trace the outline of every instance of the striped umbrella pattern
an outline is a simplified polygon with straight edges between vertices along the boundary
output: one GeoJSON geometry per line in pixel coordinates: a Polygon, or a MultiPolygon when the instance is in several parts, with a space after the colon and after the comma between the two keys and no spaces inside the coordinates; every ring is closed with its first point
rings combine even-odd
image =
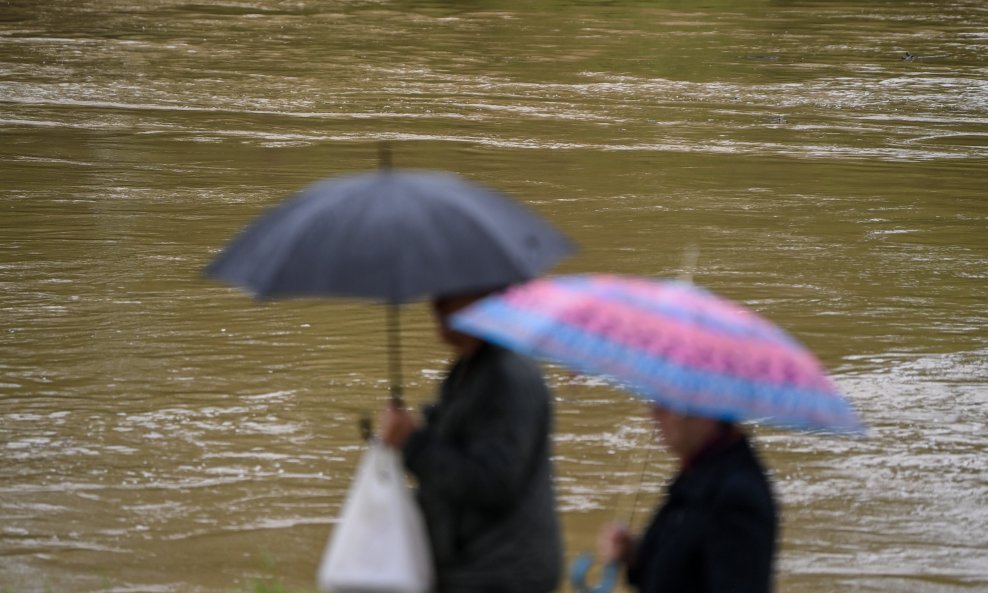
{"type": "Polygon", "coordinates": [[[555,362],[585,373],[608,377],[642,398],[678,412],[735,421],[757,421],[798,429],[863,432],[863,426],[816,356],[783,329],[741,305],[688,282],[602,274],[585,274],[536,279],[489,297],[460,312],[452,320],[454,328],[533,357],[555,362]]]}

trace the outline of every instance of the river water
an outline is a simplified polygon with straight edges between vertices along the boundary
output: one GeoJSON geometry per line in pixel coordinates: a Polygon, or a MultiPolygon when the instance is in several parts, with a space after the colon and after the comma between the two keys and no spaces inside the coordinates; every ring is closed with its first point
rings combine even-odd
{"type": "MultiPolygon", "coordinates": [[[[784,512],[777,589],[797,593],[884,591],[931,593],[988,590],[988,17],[983,1],[738,1],[267,0],[186,3],[170,0],[5,0],[0,9],[0,592],[216,593],[281,587],[306,592],[361,450],[355,419],[387,400],[384,310],[370,303],[313,300],[257,304],[240,292],[202,279],[199,272],[222,245],[257,213],[319,178],[376,167],[378,142],[390,141],[397,166],[448,169],[511,193],[551,219],[582,246],[557,272],[602,271],[667,276],[682,273],[687,252],[698,250],[693,280],[773,319],[817,352],[871,430],[865,439],[751,428],[772,472],[784,512]]],[[[598,524],[616,518],[642,525],[674,466],[653,441],[641,404],[599,381],[546,367],[557,398],[557,479],[568,554],[593,549],[598,524]]],[[[413,304],[402,314],[406,386],[412,404],[429,401],[448,361],[423,306],[413,304]]]]}

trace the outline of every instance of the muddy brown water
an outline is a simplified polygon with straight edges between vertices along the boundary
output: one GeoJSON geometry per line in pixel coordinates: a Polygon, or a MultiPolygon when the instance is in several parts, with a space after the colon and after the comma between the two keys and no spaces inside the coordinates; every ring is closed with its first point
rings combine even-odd
{"type": "MultiPolygon", "coordinates": [[[[390,141],[397,166],[447,169],[505,190],[550,218],[582,246],[557,272],[604,271],[662,276],[678,275],[690,245],[700,250],[694,280],[773,319],[817,352],[871,429],[863,440],[751,427],[771,469],[784,511],[777,590],[798,593],[882,591],[937,593],[988,590],[988,70],[988,15],[981,2],[729,2],[277,1],[12,1],[0,5],[0,591],[221,592],[252,590],[261,581],[311,591],[316,564],[361,450],[355,418],[387,400],[383,310],[370,303],[308,300],[262,304],[199,277],[202,266],[252,216],[319,178],[375,167],[377,142],[390,141]]],[[[654,442],[640,403],[600,381],[546,367],[557,400],[556,469],[568,555],[593,548],[598,525],[614,518],[645,522],[674,466],[654,442]]],[[[403,312],[405,386],[412,404],[429,401],[448,361],[422,305],[403,312]]]]}

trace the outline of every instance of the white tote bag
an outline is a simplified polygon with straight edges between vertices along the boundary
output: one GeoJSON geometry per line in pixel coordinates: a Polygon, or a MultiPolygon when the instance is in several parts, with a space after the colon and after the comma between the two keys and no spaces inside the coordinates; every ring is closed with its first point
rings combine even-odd
{"type": "Polygon", "coordinates": [[[344,502],[339,520],[328,541],[317,574],[317,587],[325,593],[426,593],[432,589],[434,575],[430,547],[421,511],[406,483],[397,452],[373,440],[360,461],[355,478],[344,502]]]}

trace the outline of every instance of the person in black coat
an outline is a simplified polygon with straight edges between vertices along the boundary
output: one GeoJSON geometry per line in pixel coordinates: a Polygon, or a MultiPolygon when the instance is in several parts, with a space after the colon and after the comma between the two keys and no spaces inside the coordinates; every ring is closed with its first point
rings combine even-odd
{"type": "Polygon", "coordinates": [[[652,415],[659,427],[664,444],[680,460],[679,472],[668,487],[664,501],[641,538],[635,538],[622,526],[606,525],[601,538],[601,550],[606,559],[622,562],[627,568],[627,581],[641,593],[767,593],[772,590],[774,559],[778,526],[775,500],[765,470],[745,435],[732,423],[702,417],[679,414],[658,406],[651,406],[652,415]]]}
{"type": "Polygon", "coordinates": [[[420,426],[406,409],[391,406],[383,412],[380,422],[381,440],[402,451],[405,467],[418,481],[418,497],[429,532],[436,569],[437,593],[547,593],[556,589],[560,577],[562,549],[552,477],[550,440],[552,421],[551,396],[537,364],[521,355],[450,329],[445,320],[456,311],[478,299],[480,295],[436,299],[433,304],[443,338],[459,356],[441,386],[438,402],[425,411],[425,422],[420,426]]]}

